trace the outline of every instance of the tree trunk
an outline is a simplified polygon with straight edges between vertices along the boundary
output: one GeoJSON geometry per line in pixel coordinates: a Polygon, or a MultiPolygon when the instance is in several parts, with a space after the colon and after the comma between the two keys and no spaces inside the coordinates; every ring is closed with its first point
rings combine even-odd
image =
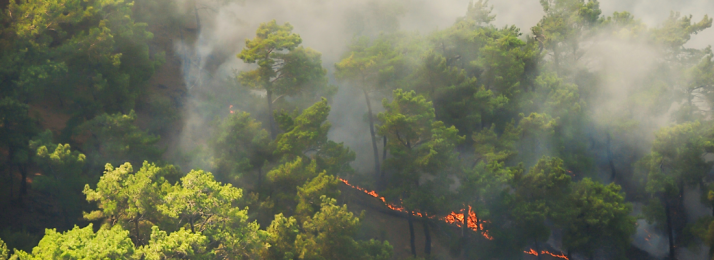
{"type": "Polygon", "coordinates": [[[277,135],[277,130],[275,126],[272,104],[272,91],[268,90],[267,91],[268,112],[269,120],[269,124],[271,136],[271,140],[275,140],[275,139],[277,135]]]}
{"type": "Polygon", "coordinates": [[[382,161],[384,162],[386,160],[387,156],[387,147],[386,149],[387,143],[387,138],[385,135],[383,138],[383,156],[382,161]]]}
{"type": "MultiPolygon", "coordinates": [[[[387,184],[387,180],[385,178],[385,173],[384,169],[380,169],[380,176],[378,184],[377,182],[378,188],[379,190],[383,190],[385,188],[387,184]]],[[[383,164],[386,160],[387,156],[387,138],[385,135],[383,138],[383,151],[382,162],[383,164]]]]}
{"type": "Polygon", "coordinates": [[[67,210],[67,206],[63,204],[62,205],[62,213],[64,221],[64,223],[66,227],[70,227],[72,223],[71,222],[69,216],[69,214],[67,210]]]}
{"type": "Polygon", "coordinates": [[[468,243],[470,238],[468,230],[469,220],[469,212],[467,208],[465,208],[461,211],[463,214],[462,226],[461,228],[462,236],[463,254],[466,258],[467,257],[469,256],[470,248],[468,243]]]}
{"type": "Polygon", "coordinates": [[[670,211],[670,207],[669,203],[666,198],[665,201],[665,210],[667,226],[667,232],[669,243],[669,259],[671,260],[675,260],[674,242],[673,231],[671,216],[670,211]]]}
{"type": "MultiPolygon", "coordinates": [[[[9,178],[10,188],[10,200],[14,199],[14,175],[12,169],[13,164],[12,159],[14,148],[11,144],[8,149],[7,164],[6,171],[9,178]]],[[[7,121],[3,122],[7,125],[7,121]]]]}
{"type": "Polygon", "coordinates": [[[560,71],[560,62],[559,55],[560,57],[557,46],[556,45],[553,49],[554,55],[553,54],[555,66],[556,68],[556,72],[558,75],[562,74],[560,71]]]}
{"type": "Polygon", "coordinates": [[[425,215],[425,217],[422,222],[423,224],[424,233],[425,237],[425,245],[424,252],[427,258],[431,255],[431,238],[428,223],[428,222],[425,215]]]}
{"type": "Polygon", "coordinates": [[[136,236],[136,240],[135,242],[137,246],[141,245],[140,240],[140,233],[139,224],[139,220],[138,216],[134,219],[135,225],[136,236]]]}
{"type": "Polygon", "coordinates": [[[194,223],[193,217],[192,219],[191,217],[189,222],[190,224],[191,232],[195,234],[194,223]]]}
{"type": "Polygon", "coordinates": [[[408,218],[407,216],[410,234],[410,240],[411,252],[414,258],[416,258],[417,257],[415,243],[415,238],[413,222],[413,218],[412,211],[409,211],[408,214],[408,218]]]}
{"type": "Polygon", "coordinates": [[[680,179],[679,182],[679,187],[678,185],[679,191],[678,204],[676,205],[684,205],[684,186],[684,179],[680,179]]]}
{"type": "Polygon", "coordinates": [[[463,215],[463,219],[462,228],[461,233],[462,231],[462,237],[466,238],[469,220],[469,214],[468,209],[464,209],[463,211],[462,209],[463,215]]]}
{"type": "MultiPolygon", "coordinates": [[[[383,151],[382,162],[386,161],[387,155],[387,138],[385,135],[383,138],[383,151]]],[[[383,178],[384,176],[384,171],[381,171],[381,174],[383,178]]]]}
{"type": "Polygon", "coordinates": [[[10,197],[9,197],[11,201],[14,199],[14,176],[12,176],[11,167],[13,165],[9,164],[8,165],[9,178],[10,188],[10,197]]]}
{"type": "Polygon", "coordinates": [[[616,176],[616,170],[614,165],[613,158],[611,150],[611,138],[610,133],[607,133],[607,141],[606,139],[607,150],[606,150],[610,168],[611,170],[611,181],[614,181],[616,176]]]}
{"type": "Polygon", "coordinates": [[[257,189],[259,190],[262,185],[262,167],[260,168],[258,168],[258,180],[257,189]]]}
{"type": "Polygon", "coordinates": [[[537,240],[533,240],[535,241],[535,250],[537,255],[537,259],[540,260],[542,260],[542,256],[538,241],[537,240]]]}
{"type": "Polygon", "coordinates": [[[370,131],[373,150],[375,163],[375,176],[377,179],[379,184],[380,176],[380,168],[381,170],[379,159],[379,155],[377,145],[375,132],[374,127],[374,120],[370,100],[367,92],[364,88],[363,91],[367,105],[368,109],[368,115],[370,131]]]}
{"type": "Polygon", "coordinates": [[[27,164],[25,163],[21,164],[19,164],[18,167],[20,171],[22,180],[21,179],[20,194],[20,198],[22,198],[22,196],[27,194],[27,172],[28,174],[27,164]]]}
{"type": "Polygon", "coordinates": [[[196,5],[194,5],[195,16],[196,18],[197,28],[196,28],[200,33],[201,26],[200,19],[197,9],[196,5]]]}

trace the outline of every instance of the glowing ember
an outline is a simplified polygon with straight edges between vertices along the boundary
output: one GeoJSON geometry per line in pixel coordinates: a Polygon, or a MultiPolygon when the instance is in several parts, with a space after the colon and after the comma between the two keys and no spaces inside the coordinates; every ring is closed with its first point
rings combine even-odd
{"type": "Polygon", "coordinates": [[[229,108],[231,114],[235,113],[234,112],[232,109],[233,105],[230,105],[229,108]]]}
{"type": "MultiPolygon", "coordinates": [[[[386,199],[374,191],[369,190],[350,184],[346,179],[339,178],[339,180],[348,186],[352,188],[363,192],[366,194],[379,199],[390,209],[395,211],[407,213],[407,210],[403,206],[399,205],[392,204],[387,202],[386,199]]],[[[475,212],[472,211],[471,206],[469,206],[468,211],[468,216],[467,227],[472,230],[476,232],[480,232],[485,238],[489,240],[494,240],[483,227],[483,221],[479,222],[475,212]]],[[[452,212],[444,217],[438,219],[450,224],[454,224],[458,227],[462,227],[464,220],[463,209],[461,213],[452,212]]],[[[419,217],[423,217],[426,215],[420,212],[414,211],[413,210],[412,214],[419,217]]],[[[434,218],[434,216],[429,216],[429,218],[434,218]]]]}

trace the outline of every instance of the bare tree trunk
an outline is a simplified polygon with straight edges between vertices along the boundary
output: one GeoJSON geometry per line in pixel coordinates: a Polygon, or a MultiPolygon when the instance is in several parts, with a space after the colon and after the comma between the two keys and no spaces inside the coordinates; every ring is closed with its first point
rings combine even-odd
{"type": "Polygon", "coordinates": [[[463,212],[463,220],[461,232],[462,232],[463,246],[463,255],[467,257],[469,256],[469,249],[470,249],[468,244],[470,236],[469,235],[468,229],[469,221],[469,210],[465,207],[462,212],[463,212]]]}
{"type": "Polygon", "coordinates": [[[12,176],[11,168],[11,164],[9,164],[8,167],[10,188],[10,200],[11,202],[14,198],[14,176],[12,176]]]}
{"type": "MultiPolygon", "coordinates": [[[[710,246],[709,253],[709,257],[710,259],[714,259],[714,246],[710,246]]],[[[712,205],[712,216],[714,216],[714,205],[712,205]]]]}
{"type": "Polygon", "coordinates": [[[27,164],[25,163],[21,164],[18,164],[18,167],[20,171],[22,180],[21,179],[20,193],[20,197],[22,200],[22,196],[27,194],[27,172],[28,174],[27,164]]]}
{"type": "Polygon", "coordinates": [[[469,219],[468,221],[469,215],[468,209],[465,209],[461,212],[463,212],[463,219],[462,228],[461,233],[462,231],[462,237],[466,237],[468,227],[469,219]]]}
{"type": "Polygon", "coordinates": [[[272,91],[268,90],[267,91],[268,113],[269,119],[269,124],[271,136],[271,140],[275,140],[275,139],[277,135],[277,130],[275,126],[273,111],[272,104],[272,91]]]}
{"type": "Polygon", "coordinates": [[[69,216],[69,214],[67,210],[67,206],[63,204],[61,204],[62,210],[61,210],[63,217],[65,226],[68,227],[72,226],[71,225],[71,222],[69,216]]]}
{"type": "MultiPolygon", "coordinates": [[[[386,187],[387,183],[387,180],[385,180],[385,173],[384,169],[380,169],[380,178],[378,184],[377,182],[379,191],[380,190],[382,190],[386,187]]],[[[385,135],[383,138],[383,151],[382,162],[383,164],[386,160],[387,156],[387,138],[385,135]]]]}
{"type": "Polygon", "coordinates": [[[414,258],[416,258],[417,257],[415,243],[415,238],[413,222],[413,218],[412,211],[409,211],[408,214],[408,218],[407,216],[410,234],[410,238],[411,252],[414,258]]]}
{"type": "MultiPolygon", "coordinates": [[[[387,155],[387,136],[384,136],[383,139],[383,153],[382,162],[386,161],[387,155]]],[[[384,176],[384,171],[381,171],[382,175],[383,178],[384,176]]]]}
{"type": "Polygon", "coordinates": [[[387,143],[387,138],[385,135],[383,138],[383,156],[382,160],[383,162],[386,161],[387,155],[387,147],[386,149],[387,143]]]}
{"type": "Polygon", "coordinates": [[[554,54],[553,52],[554,61],[556,69],[556,73],[560,75],[561,74],[563,74],[560,71],[560,63],[559,59],[560,53],[559,55],[557,44],[553,49],[554,54]]]}
{"type": "Polygon", "coordinates": [[[423,224],[424,233],[425,237],[425,245],[424,252],[427,258],[431,255],[431,238],[428,223],[428,222],[425,217],[422,222],[423,224]]]}
{"type": "Polygon", "coordinates": [[[257,187],[259,190],[262,185],[262,167],[260,168],[258,168],[258,182],[257,187]]]}
{"type": "Polygon", "coordinates": [[[614,165],[613,158],[611,150],[611,138],[610,133],[607,133],[607,143],[606,141],[607,149],[607,156],[609,161],[609,165],[611,170],[611,180],[614,181],[616,176],[616,170],[614,165]]]}
{"type": "MultiPolygon", "coordinates": [[[[14,147],[11,145],[8,152],[7,161],[6,171],[9,178],[10,188],[10,199],[11,201],[14,197],[14,175],[12,170],[12,166],[14,165],[12,161],[12,157],[14,152],[14,147]]],[[[5,122],[6,126],[8,124],[6,120],[5,122]]]]}
{"type": "Polygon", "coordinates": [[[135,224],[136,236],[136,240],[135,242],[137,246],[140,245],[141,245],[140,240],[140,236],[139,221],[139,217],[137,216],[134,220],[135,224]]]}
{"type": "Polygon", "coordinates": [[[675,260],[675,252],[674,245],[673,230],[671,216],[670,211],[670,207],[669,203],[665,197],[665,209],[667,225],[667,232],[669,243],[669,259],[671,260],[675,260]]]}
{"type": "Polygon", "coordinates": [[[197,27],[197,31],[200,31],[201,27],[200,19],[197,9],[196,5],[194,5],[195,16],[196,18],[197,27]]]}
{"type": "Polygon", "coordinates": [[[194,223],[193,217],[192,219],[191,217],[189,222],[190,224],[191,232],[195,234],[194,223]]]}
{"type": "Polygon", "coordinates": [[[363,91],[367,105],[368,109],[368,116],[370,129],[371,139],[373,149],[375,164],[375,176],[377,179],[379,184],[380,176],[380,168],[381,170],[379,159],[379,155],[377,145],[375,132],[374,127],[374,120],[370,100],[367,92],[364,88],[363,91]]]}
{"type": "Polygon", "coordinates": [[[542,256],[538,241],[537,240],[533,240],[535,241],[535,250],[537,255],[537,259],[540,260],[542,260],[542,256]]]}

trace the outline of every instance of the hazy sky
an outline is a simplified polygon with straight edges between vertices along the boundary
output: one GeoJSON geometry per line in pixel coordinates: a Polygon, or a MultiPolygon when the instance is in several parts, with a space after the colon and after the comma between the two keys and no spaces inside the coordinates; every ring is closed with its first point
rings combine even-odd
{"type": "MultiPolygon", "coordinates": [[[[327,0],[247,0],[237,1],[215,8],[217,12],[201,9],[202,25],[201,39],[194,50],[206,61],[209,55],[221,59],[223,71],[244,70],[250,67],[234,56],[244,45],[245,40],[254,37],[256,28],[261,23],[276,19],[279,23],[290,22],[303,40],[303,46],[310,47],[322,53],[324,66],[331,70],[342,54],[356,30],[373,35],[392,24],[397,24],[401,30],[418,32],[424,34],[451,26],[457,18],[465,14],[469,0],[355,0],[349,1],[327,0]]],[[[650,27],[657,26],[668,17],[671,10],[694,15],[694,21],[700,21],[706,11],[714,12],[714,0],[602,0],[600,5],[604,15],[610,15],[615,11],[628,11],[650,27]]],[[[369,164],[370,146],[362,139],[369,138],[361,121],[352,119],[363,118],[364,97],[343,89],[336,95],[332,115],[340,115],[329,119],[333,122],[332,138],[338,141],[344,141],[358,153],[358,165],[369,164]],[[340,119],[350,118],[347,122],[340,119]]],[[[496,26],[517,25],[525,35],[542,18],[543,11],[539,0],[491,0],[496,26]]],[[[709,29],[704,33],[694,37],[688,46],[701,48],[714,42],[714,30],[709,29]]],[[[197,0],[203,4],[216,7],[216,0],[197,0]]],[[[624,54],[617,57],[631,57],[630,51],[624,50],[624,54]]],[[[190,0],[187,6],[192,7],[190,0]]],[[[377,104],[376,109],[382,108],[377,104]]]]}

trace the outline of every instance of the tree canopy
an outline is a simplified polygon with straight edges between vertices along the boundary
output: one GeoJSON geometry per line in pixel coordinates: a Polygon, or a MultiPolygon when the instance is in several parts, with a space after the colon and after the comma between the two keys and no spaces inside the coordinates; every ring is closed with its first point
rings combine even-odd
{"type": "MultiPolygon", "coordinates": [[[[7,259],[528,259],[647,259],[667,254],[668,260],[714,257],[714,120],[714,51],[700,42],[712,25],[710,16],[697,17],[675,10],[662,17],[640,17],[643,8],[606,13],[598,0],[541,0],[542,15],[526,28],[508,24],[511,10],[502,18],[494,11],[516,2],[471,1],[450,24],[442,24],[452,6],[439,2],[409,3],[402,1],[311,2],[124,0],[0,0],[0,260],[7,259]]],[[[537,15],[534,9],[520,15],[537,15]]]]}

